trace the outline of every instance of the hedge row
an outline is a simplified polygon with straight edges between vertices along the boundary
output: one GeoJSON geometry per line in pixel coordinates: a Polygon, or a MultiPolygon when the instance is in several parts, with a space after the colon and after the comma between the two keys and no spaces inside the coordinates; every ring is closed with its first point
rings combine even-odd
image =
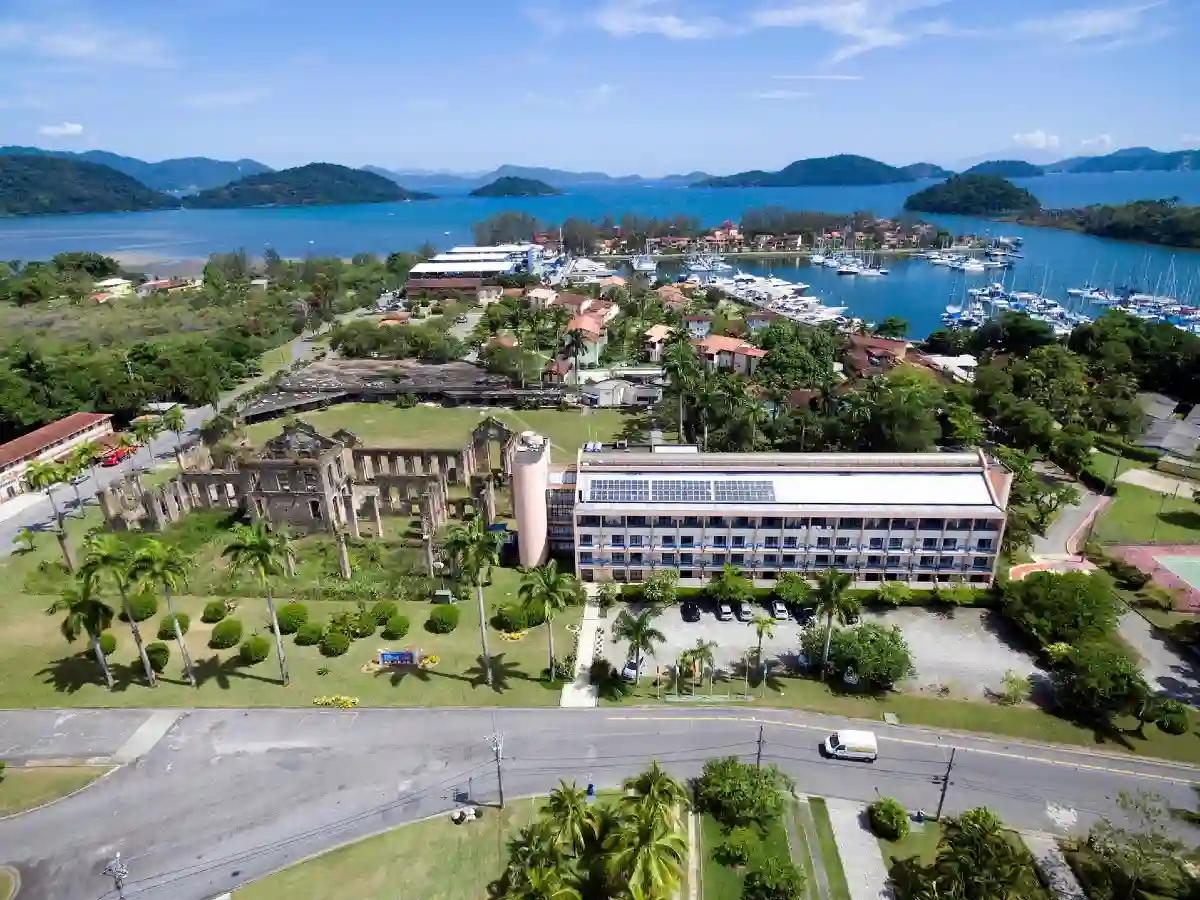
{"type": "MultiPolygon", "coordinates": [[[[931,584],[930,588],[913,587],[911,596],[898,605],[908,607],[918,607],[940,605],[936,592],[931,584]]],[[[997,606],[999,602],[993,590],[989,586],[984,588],[970,588],[975,598],[962,606],[991,608],[997,606]]],[[[692,601],[703,601],[708,599],[707,587],[678,587],[676,590],[677,602],[692,601]]],[[[856,598],[864,607],[885,606],[876,602],[876,589],[852,589],[847,592],[848,596],[856,598]]],[[[622,591],[622,599],[628,603],[642,602],[644,596],[643,584],[624,584],[622,591]]],[[[753,592],[755,602],[766,602],[777,598],[772,587],[754,587],[753,592]]]]}
{"type": "Polygon", "coordinates": [[[1162,454],[1155,450],[1127,443],[1108,436],[1097,434],[1094,439],[1097,446],[1111,453],[1125,458],[1150,464],[1154,464],[1162,458],[1162,454]]]}

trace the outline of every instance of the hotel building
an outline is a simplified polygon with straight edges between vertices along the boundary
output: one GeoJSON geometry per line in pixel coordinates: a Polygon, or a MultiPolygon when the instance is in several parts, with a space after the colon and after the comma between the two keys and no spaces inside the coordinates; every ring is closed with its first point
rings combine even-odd
{"type": "Polygon", "coordinates": [[[641,582],[660,569],[678,570],[681,586],[702,586],[727,563],[739,567],[759,585],[767,585],[789,571],[813,578],[823,569],[836,568],[853,574],[858,587],[894,580],[925,588],[956,581],[979,585],[991,583],[996,574],[1012,474],[981,451],[907,454],[855,454],[700,453],[693,447],[613,448],[590,444],[579,452],[574,466],[556,472],[548,465],[549,442],[527,433],[514,460],[514,483],[521,564],[538,565],[550,551],[574,555],[577,576],[586,581],[641,582]]]}

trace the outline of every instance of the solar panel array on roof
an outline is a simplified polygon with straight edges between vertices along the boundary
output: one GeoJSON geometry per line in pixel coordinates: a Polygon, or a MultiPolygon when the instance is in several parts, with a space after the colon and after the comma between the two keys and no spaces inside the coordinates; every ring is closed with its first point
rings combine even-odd
{"type": "Polygon", "coordinates": [[[678,503],[683,502],[712,502],[712,483],[708,481],[680,480],[656,480],[651,483],[651,497],[654,502],[678,503]]]}
{"type": "Polygon", "coordinates": [[[645,480],[628,480],[596,479],[591,482],[589,500],[593,502],[648,502],[650,498],[650,484],[645,480]]]}
{"type": "Polygon", "coordinates": [[[766,480],[741,480],[725,481],[719,480],[714,482],[714,498],[716,502],[741,502],[750,503],[775,502],[776,498],[773,482],[766,480]]]}

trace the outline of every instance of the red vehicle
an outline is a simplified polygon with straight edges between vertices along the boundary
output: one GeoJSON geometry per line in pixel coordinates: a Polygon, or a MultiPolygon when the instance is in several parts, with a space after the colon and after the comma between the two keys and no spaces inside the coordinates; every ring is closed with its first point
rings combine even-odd
{"type": "Polygon", "coordinates": [[[126,447],[119,447],[111,449],[101,458],[100,463],[101,467],[113,467],[118,465],[125,459],[133,455],[138,449],[137,445],[126,447]]]}

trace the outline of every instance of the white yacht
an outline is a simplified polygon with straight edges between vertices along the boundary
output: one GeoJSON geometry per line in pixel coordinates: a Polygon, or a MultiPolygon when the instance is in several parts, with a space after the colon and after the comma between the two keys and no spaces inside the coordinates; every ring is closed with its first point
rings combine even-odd
{"type": "Polygon", "coordinates": [[[657,270],[657,263],[651,255],[647,254],[641,254],[634,257],[631,262],[631,266],[634,272],[646,275],[653,275],[657,270]]]}

